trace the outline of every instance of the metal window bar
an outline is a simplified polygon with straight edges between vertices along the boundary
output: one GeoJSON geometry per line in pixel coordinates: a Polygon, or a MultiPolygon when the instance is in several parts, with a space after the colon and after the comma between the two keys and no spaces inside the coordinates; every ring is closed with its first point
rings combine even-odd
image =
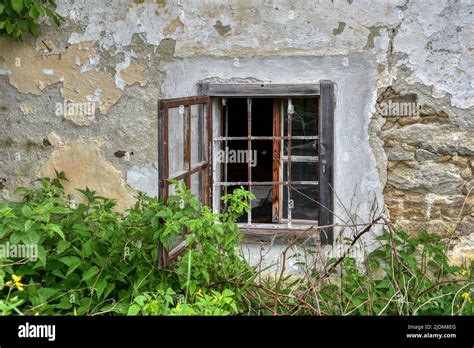
{"type": "MultiPolygon", "coordinates": [[[[243,136],[231,137],[225,136],[223,137],[216,137],[215,136],[214,141],[218,141],[239,140],[248,140],[250,137],[250,140],[287,140],[290,138],[287,136],[253,136],[241,137],[243,136]]],[[[293,141],[294,140],[318,140],[318,136],[292,136],[293,141]]]]}
{"type": "MultiPolygon", "coordinates": [[[[252,105],[252,100],[251,98],[247,98],[247,103],[248,121],[247,126],[248,124],[248,158],[251,156],[252,152],[251,133],[252,135],[252,111],[251,113],[252,105]]],[[[251,164],[251,160],[249,160],[247,164],[248,170],[247,168],[248,174],[248,190],[251,194],[252,192],[252,179],[251,164]]],[[[252,210],[250,207],[248,214],[248,221],[249,225],[251,222],[252,214],[252,210]]]]}
{"type": "MultiPolygon", "coordinates": [[[[316,186],[320,183],[317,181],[269,181],[255,182],[244,181],[240,182],[218,182],[214,185],[226,187],[227,186],[241,186],[239,185],[246,186],[250,185],[255,186],[263,186],[284,185],[312,185],[316,186]]],[[[292,186],[291,189],[293,189],[292,186]]]]}
{"type": "MultiPolygon", "coordinates": [[[[225,120],[225,137],[228,137],[228,113],[227,100],[228,99],[224,98],[222,100],[222,104],[224,108],[225,120]]],[[[227,161],[225,161],[224,168],[224,181],[227,182],[228,174],[228,165],[227,161]]],[[[229,141],[225,140],[224,145],[224,151],[226,151],[228,146],[228,142],[229,141]]],[[[226,186],[224,189],[224,194],[227,195],[228,191],[226,186]]]]}
{"type": "MultiPolygon", "coordinates": [[[[287,140],[288,148],[286,157],[281,150],[280,164],[287,163],[287,181],[282,180],[283,172],[280,170],[280,181],[253,182],[250,161],[248,163],[248,181],[234,182],[227,182],[228,175],[228,170],[227,163],[224,163],[224,181],[220,182],[215,182],[216,187],[221,187],[227,194],[227,187],[232,186],[248,186],[248,191],[252,193],[252,186],[263,186],[276,185],[283,189],[283,185],[287,185],[287,203],[288,215],[287,219],[281,219],[281,222],[286,222],[290,226],[293,221],[300,221],[292,219],[292,211],[294,204],[292,198],[291,190],[294,190],[293,185],[310,185],[319,186],[319,181],[292,181],[292,177],[291,172],[292,162],[319,162],[319,156],[293,156],[291,152],[292,144],[292,140],[320,140],[319,135],[313,136],[292,136],[292,127],[294,108],[291,97],[287,99],[288,103],[287,116],[288,114],[287,127],[287,135],[277,136],[252,136],[252,98],[247,98],[247,108],[248,122],[247,124],[248,132],[247,136],[228,137],[228,107],[226,98],[222,98],[222,105],[225,111],[221,115],[224,119],[224,126],[222,130],[225,136],[219,136],[212,138],[213,142],[219,143],[227,147],[228,141],[239,140],[247,140],[247,148],[250,155],[252,152],[252,140],[279,140],[283,149],[283,140],[287,140]]],[[[247,219],[247,224],[252,224],[252,215],[250,210],[247,219]]],[[[281,122],[282,131],[285,123],[281,122]]],[[[283,102],[280,107],[283,109],[283,102]]]]}
{"type": "MultiPolygon", "coordinates": [[[[291,175],[291,158],[292,136],[292,117],[294,110],[292,103],[292,99],[290,97],[288,100],[288,111],[287,109],[288,121],[287,131],[288,137],[287,162],[287,181],[291,183],[292,178],[291,175]]],[[[287,185],[287,201],[288,223],[291,227],[292,220],[292,216],[293,202],[291,199],[291,190],[290,185],[287,185]]]]}

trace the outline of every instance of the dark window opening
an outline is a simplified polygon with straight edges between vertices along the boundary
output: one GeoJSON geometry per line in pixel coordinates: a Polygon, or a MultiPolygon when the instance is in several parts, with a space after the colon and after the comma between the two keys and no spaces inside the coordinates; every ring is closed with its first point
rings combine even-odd
{"type": "MultiPolygon", "coordinates": [[[[232,193],[236,188],[243,187],[254,194],[255,198],[251,203],[251,213],[243,215],[239,221],[250,224],[261,223],[317,223],[319,213],[318,198],[318,98],[238,98],[222,99],[221,136],[216,139],[216,149],[224,153],[225,157],[219,156],[218,160],[221,172],[221,194],[232,193]]],[[[220,209],[225,210],[225,206],[220,209]]]]}

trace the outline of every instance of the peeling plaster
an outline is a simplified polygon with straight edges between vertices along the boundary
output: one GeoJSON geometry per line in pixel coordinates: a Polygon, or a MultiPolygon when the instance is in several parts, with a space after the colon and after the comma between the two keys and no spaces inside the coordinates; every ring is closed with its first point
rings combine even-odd
{"type": "Polygon", "coordinates": [[[437,97],[445,93],[452,95],[451,105],[461,108],[469,108],[474,106],[474,56],[471,51],[474,50],[473,29],[474,20],[471,14],[474,9],[474,5],[471,1],[450,2],[430,0],[428,5],[425,1],[410,1],[405,14],[405,19],[401,24],[400,28],[394,40],[394,53],[400,52],[407,55],[406,60],[399,61],[398,65],[404,64],[413,70],[415,81],[428,86],[435,86],[433,96],[437,97]]]}
{"type": "Polygon", "coordinates": [[[168,37],[169,36],[175,33],[178,28],[183,28],[184,26],[184,25],[181,21],[180,16],[177,16],[176,18],[172,20],[168,26],[163,29],[163,34],[168,37]]]}
{"type": "Polygon", "coordinates": [[[145,71],[145,66],[141,64],[131,63],[131,54],[126,54],[125,61],[116,65],[115,83],[117,87],[122,91],[127,85],[131,85],[138,82],[140,86],[145,86],[148,82],[144,75],[145,71]]]}
{"type": "Polygon", "coordinates": [[[44,54],[42,49],[34,48],[27,43],[18,43],[10,46],[5,38],[0,38],[0,54],[5,58],[4,68],[10,72],[8,76],[11,84],[20,92],[40,95],[43,89],[50,85],[60,82],[62,83],[61,94],[69,102],[79,103],[88,101],[87,96],[95,94],[99,88],[102,92],[99,101],[99,109],[102,114],[106,114],[112,105],[116,103],[122,93],[115,85],[115,81],[111,75],[104,71],[89,70],[82,72],[76,62],[89,62],[89,58],[96,58],[96,52],[92,47],[94,42],[86,42],[76,45],[72,45],[63,53],[44,54]],[[44,74],[45,70],[53,72],[50,74],[44,74]]]}
{"type": "Polygon", "coordinates": [[[84,201],[83,197],[76,189],[83,189],[87,187],[96,191],[100,195],[105,197],[117,199],[117,210],[124,210],[132,205],[135,200],[135,191],[128,187],[122,177],[122,172],[114,167],[113,165],[102,157],[100,149],[103,141],[80,138],[68,144],[62,144],[60,139],[54,134],[50,134],[48,138],[55,148],[48,160],[44,164],[39,172],[41,176],[55,177],[55,170],[64,172],[68,180],[63,183],[66,193],[71,194],[78,201],[84,201]]]}

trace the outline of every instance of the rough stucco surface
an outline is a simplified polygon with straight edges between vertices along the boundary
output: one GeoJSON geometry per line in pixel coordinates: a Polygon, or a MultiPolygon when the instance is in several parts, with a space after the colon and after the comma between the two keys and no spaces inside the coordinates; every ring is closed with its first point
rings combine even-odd
{"type": "Polygon", "coordinates": [[[13,187],[29,185],[36,176],[62,167],[73,184],[117,196],[121,208],[128,207],[136,190],[157,195],[157,101],[164,97],[180,97],[196,93],[196,82],[208,78],[250,78],[273,82],[315,82],[327,78],[336,82],[336,187],[338,211],[344,221],[348,217],[342,205],[348,206],[361,221],[367,218],[375,202],[379,209],[385,208],[393,220],[415,232],[424,225],[446,233],[455,233],[453,259],[459,260],[472,254],[473,218],[471,189],[473,185],[474,71],[474,6],[470,0],[361,0],[357,1],[335,0],[264,1],[258,6],[242,0],[195,0],[191,2],[137,1],[59,0],[59,11],[67,21],[59,30],[45,25],[41,39],[15,43],[0,37],[0,196],[7,200],[13,187]],[[388,98],[414,94],[424,113],[418,117],[384,117],[376,108],[388,98]],[[58,104],[89,103],[95,107],[92,115],[57,113],[58,104]],[[81,170],[73,170],[73,157],[86,163],[81,170]]]}
{"type": "MultiPolygon", "coordinates": [[[[133,203],[134,199],[133,190],[127,186],[122,177],[122,173],[118,170],[109,162],[103,159],[100,153],[101,142],[90,139],[78,139],[72,143],[64,145],[58,140],[51,155],[42,168],[41,173],[42,176],[54,177],[56,171],[62,171],[65,173],[70,173],[68,181],[64,181],[63,185],[66,191],[74,195],[75,200],[80,200],[82,196],[74,192],[76,187],[82,187],[97,188],[97,194],[104,197],[119,199],[117,208],[122,210],[125,209],[133,203]]],[[[50,134],[50,139],[54,136],[50,134]]]]}

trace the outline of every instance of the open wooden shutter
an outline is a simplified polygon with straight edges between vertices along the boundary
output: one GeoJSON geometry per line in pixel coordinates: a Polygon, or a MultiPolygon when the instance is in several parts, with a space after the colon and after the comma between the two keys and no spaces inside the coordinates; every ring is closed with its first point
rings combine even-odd
{"type": "MultiPolygon", "coordinates": [[[[160,196],[166,200],[173,192],[173,186],[168,179],[183,180],[186,184],[202,203],[208,205],[212,204],[211,195],[212,185],[210,185],[211,165],[211,107],[210,98],[206,96],[197,96],[184,98],[161,100],[159,106],[159,137],[158,141],[159,147],[159,164],[160,196]]],[[[184,250],[183,242],[168,252],[161,247],[160,256],[160,266],[164,267],[184,250]]]]}

